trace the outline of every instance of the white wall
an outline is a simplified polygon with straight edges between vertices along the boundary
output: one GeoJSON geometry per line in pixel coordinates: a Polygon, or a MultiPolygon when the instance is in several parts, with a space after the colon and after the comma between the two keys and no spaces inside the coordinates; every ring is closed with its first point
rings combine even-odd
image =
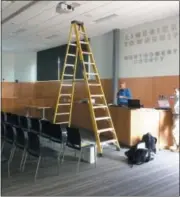
{"type": "Polygon", "coordinates": [[[17,79],[21,82],[31,82],[36,81],[37,76],[36,57],[36,53],[34,52],[28,52],[24,53],[15,53],[15,59],[14,63],[15,69],[15,79],[17,79]]]}
{"type": "Polygon", "coordinates": [[[8,82],[14,82],[16,79],[20,81],[18,82],[31,82],[36,81],[37,76],[36,71],[37,73],[36,64],[36,53],[34,52],[16,53],[2,52],[2,80],[3,78],[8,82]]]}
{"type": "Polygon", "coordinates": [[[119,76],[120,78],[125,77],[139,77],[158,76],[179,75],[179,17],[173,17],[168,19],[157,21],[147,24],[139,25],[135,27],[124,30],[121,30],[120,49],[121,54],[120,57],[120,63],[119,76]],[[145,62],[145,55],[148,54],[147,62],[145,62]],[[147,31],[147,36],[143,35],[143,31],[147,31]],[[140,38],[138,34],[138,33],[141,33],[140,38]],[[176,29],[172,29],[175,25],[176,29]],[[146,38],[147,40],[148,43],[146,43],[146,38]],[[167,53],[171,52],[171,54],[167,53]],[[135,59],[137,55],[137,59],[135,59]]]}
{"type": "Polygon", "coordinates": [[[95,59],[98,70],[101,78],[112,78],[112,65],[113,59],[112,61],[113,55],[112,53],[113,49],[113,32],[109,32],[103,35],[99,36],[98,36],[91,38],[91,42],[90,42],[92,49],[93,54],[95,59]]]}
{"type": "Polygon", "coordinates": [[[3,52],[2,53],[2,66],[1,64],[2,68],[1,70],[2,72],[2,78],[1,80],[5,79],[5,81],[12,82],[14,82],[14,55],[13,53],[3,52]]]}

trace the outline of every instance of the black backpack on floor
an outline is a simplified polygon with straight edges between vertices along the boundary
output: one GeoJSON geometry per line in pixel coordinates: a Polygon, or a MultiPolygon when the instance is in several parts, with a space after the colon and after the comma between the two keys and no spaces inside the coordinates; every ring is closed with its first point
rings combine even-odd
{"type": "Polygon", "coordinates": [[[151,134],[147,133],[142,137],[142,141],[138,143],[134,146],[129,149],[129,150],[125,152],[125,154],[128,159],[128,164],[131,165],[132,168],[134,164],[136,165],[140,165],[142,164],[150,161],[153,160],[156,152],[156,145],[157,139],[152,136],[151,134]]]}

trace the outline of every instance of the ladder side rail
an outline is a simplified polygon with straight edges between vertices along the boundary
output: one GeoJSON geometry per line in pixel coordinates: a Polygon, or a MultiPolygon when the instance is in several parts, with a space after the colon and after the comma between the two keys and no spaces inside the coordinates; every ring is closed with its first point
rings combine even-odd
{"type": "Polygon", "coordinates": [[[56,114],[58,110],[58,106],[60,97],[61,89],[62,89],[62,85],[61,85],[63,80],[64,74],[66,68],[65,67],[67,61],[68,53],[70,45],[70,41],[72,36],[72,24],[69,32],[69,34],[68,43],[66,51],[66,54],[63,67],[61,78],[59,87],[58,96],[55,109],[54,114],[53,123],[57,122],[56,121],[56,114]]]}
{"type": "MultiPolygon", "coordinates": [[[[72,113],[73,109],[74,97],[75,88],[76,80],[76,75],[77,65],[78,55],[79,51],[77,46],[76,47],[76,56],[74,66],[74,72],[73,76],[72,89],[71,100],[70,109],[69,122],[68,126],[70,127],[72,122],[72,113]]],[[[75,27],[73,23],[72,25],[74,29],[74,33],[75,31],[75,27]]],[[[77,45],[77,43],[75,44],[77,45]]]]}
{"type": "MultiPolygon", "coordinates": [[[[90,114],[91,118],[94,131],[96,138],[96,142],[99,154],[100,153],[102,153],[102,149],[100,145],[100,141],[99,136],[97,132],[98,128],[97,127],[97,123],[95,121],[95,115],[93,110],[92,110],[93,108],[91,100],[90,90],[88,84],[88,79],[86,73],[86,68],[84,62],[84,58],[82,53],[82,49],[81,45],[80,40],[79,32],[77,28],[78,28],[77,25],[75,26],[76,32],[77,44],[79,48],[79,53],[80,59],[83,65],[83,72],[84,78],[86,82],[86,86],[88,94],[89,100],[88,105],[89,103],[90,114]]],[[[81,25],[80,27],[82,27],[81,25]]]]}
{"type": "MultiPolygon", "coordinates": [[[[97,74],[96,79],[98,79],[98,81],[100,85],[101,92],[102,92],[104,96],[103,99],[106,106],[108,106],[107,103],[105,96],[105,94],[102,87],[102,83],[99,77],[99,75],[100,77],[99,72],[96,66],[95,59],[93,55],[92,50],[90,46],[89,40],[87,36],[86,30],[84,26],[82,26],[83,30],[83,31],[85,34],[85,38],[86,42],[88,42],[87,48],[88,47],[90,52],[91,52],[90,56],[91,62],[95,63],[91,66],[93,66],[93,68],[97,74]]],[[[113,134],[114,136],[117,140],[117,145],[119,149],[120,147],[118,141],[117,135],[115,129],[112,119],[110,112],[109,107],[107,107],[107,112],[109,117],[111,117],[110,121],[111,125],[114,130],[113,134]]]]}

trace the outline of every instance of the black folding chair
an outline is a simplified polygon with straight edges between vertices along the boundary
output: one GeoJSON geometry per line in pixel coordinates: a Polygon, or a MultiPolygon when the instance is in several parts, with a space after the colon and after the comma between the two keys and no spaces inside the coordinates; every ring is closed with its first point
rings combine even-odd
{"type": "Polygon", "coordinates": [[[40,119],[31,117],[27,118],[29,119],[29,129],[34,132],[36,133],[40,133],[40,128],[41,130],[40,125],[40,119]]]}
{"type": "Polygon", "coordinates": [[[10,156],[9,154],[8,163],[8,176],[10,176],[10,165],[14,152],[15,135],[12,125],[8,124],[7,124],[5,125],[5,129],[4,142],[3,142],[1,151],[3,152],[4,147],[6,143],[11,145],[10,156]]]}
{"type": "Polygon", "coordinates": [[[19,116],[19,125],[23,130],[27,132],[28,130],[29,132],[29,121],[27,117],[23,116],[19,116]]]}
{"type": "Polygon", "coordinates": [[[20,171],[22,168],[23,160],[24,158],[27,145],[27,137],[26,139],[25,133],[22,128],[18,127],[13,127],[15,135],[15,140],[13,146],[11,159],[10,163],[11,163],[15,154],[16,149],[22,150],[23,152],[22,151],[22,156],[20,164],[20,171]]]}
{"type": "Polygon", "coordinates": [[[38,159],[36,170],[34,178],[34,180],[36,180],[39,168],[39,167],[41,160],[42,157],[56,157],[58,162],[58,172],[59,174],[60,161],[59,154],[55,151],[47,147],[42,146],[40,142],[40,138],[39,134],[30,131],[26,134],[28,134],[27,147],[25,154],[24,160],[23,162],[22,171],[24,171],[26,162],[28,155],[30,155],[38,159]]]}
{"type": "MultiPolygon", "coordinates": [[[[83,152],[86,149],[92,147],[94,148],[94,152],[95,166],[96,168],[96,151],[95,144],[89,143],[90,142],[83,143],[83,141],[82,141],[80,133],[78,128],[68,127],[67,128],[67,141],[66,146],[75,150],[81,151],[80,152],[80,153],[77,166],[77,172],[79,172],[79,168],[83,152]]],[[[65,150],[64,148],[62,159],[63,162],[64,160],[64,156],[66,148],[65,150]]]]}

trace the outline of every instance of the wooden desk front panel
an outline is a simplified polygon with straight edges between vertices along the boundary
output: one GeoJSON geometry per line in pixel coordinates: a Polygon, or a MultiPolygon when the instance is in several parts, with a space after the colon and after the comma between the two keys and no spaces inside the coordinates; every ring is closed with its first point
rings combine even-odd
{"type": "Polygon", "coordinates": [[[134,145],[135,144],[140,140],[141,140],[143,135],[147,133],[151,133],[152,135],[158,139],[159,137],[159,113],[157,110],[153,109],[138,109],[136,110],[131,110],[131,140],[130,145],[134,145]]]}

